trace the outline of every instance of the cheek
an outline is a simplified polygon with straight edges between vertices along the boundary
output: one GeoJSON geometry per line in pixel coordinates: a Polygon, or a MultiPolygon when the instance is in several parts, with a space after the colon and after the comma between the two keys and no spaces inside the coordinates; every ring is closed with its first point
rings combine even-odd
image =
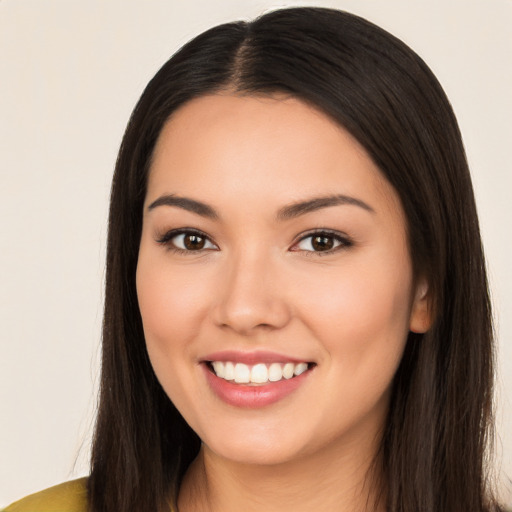
{"type": "Polygon", "coordinates": [[[194,274],[183,269],[171,268],[165,254],[147,255],[141,249],[136,277],[138,301],[141,315],[148,354],[156,376],[169,396],[173,396],[173,401],[179,401],[180,396],[187,393],[185,383],[190,380],[189,370],[195,367],[194,341],[197,337],[201,326],[201,317],[204,310],[205,300],[210,294],[205,293],[205,283],[198,284],[194,283],[194,274]]]}
{"type": "Polygon", "coordinates": [[[194,351],[194,342],[199,332],[201,315],[204,310],[204,300],[207,295],[202,287],[194,285],[189,272],[180,272],[179,269],[170,270],[165,258],[153,257],[146,258],[141,250],[136,278],[138,302],[142,319],[147,350],[155,374],[166,393],[180,411],[190,413],[190,404],[196,403],[198,397],[194,395],[193,381],[197,355],[194,351]]]}
{"type": "Polygon", "coordinates": [[[189,338],[194,336],[193,327],[199,327],[195,319],[200,316],[201,303],[204,298],[204,289],[190,281],[190,276],[185,272],[171,271],[163,265],[158,265],[158,261],[154,261],[149,264],[142,259],[139,263],[137,270],[137,291],[139,306],[145,331],[148,341],[170,345],[177,343],[186,344],[189,338]],[[170,339],[174,343],[169,343],[170,339]]]}
{"type": "Polygon", "coordinates": [[[348,429],[360,425],[364,418],[380,422],[387,411],[390,386],[402,357],[408,333],[408,320],[410,309],[410,284],[407,272],[397,273],[378,271],[366,271],[362,268],[347,268],[348,272],[338,273],[338,279],[326,279],[325,284],[330,286],[330,293],[310,293],[303,303],[303,311],[308,313],[309,330],[313,332],[316,339],[321,340],[325,352],[326,388],[333,389],[332,405],[320,420],[333,437],[337,434],[340,424],[348,429]],[[332,286],[332,282],[338,282],[337,286],[332,286]]]}
{"type": "Polygon", "coordinates": [[[357,264],[345,266],[337,275],[323,275],[323,283],[317,279],[314,286],[307,287],[311,293],[303,296],[302,310],[306,312],[310,328],[323,343],[332,363],[341,374],[363,379],[373,374],[368,382],[374,382],[381,374],[383,381],[391,379],[401,358],[408,332],[411,303],[411,274],[407,258],[397,258],[386,265],[386,260],[380,259],[378,264],[371,265],[366,262],[357,260],[357,264]],[[390,264],[394,261],[401,261],[400,265],[390,264]]]}

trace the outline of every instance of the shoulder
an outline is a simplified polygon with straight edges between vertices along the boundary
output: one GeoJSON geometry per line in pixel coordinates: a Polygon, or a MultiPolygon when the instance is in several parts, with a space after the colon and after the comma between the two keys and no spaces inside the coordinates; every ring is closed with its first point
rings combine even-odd
{"type": "Polygon", "coordinates": [[[10,505],[1,512],[87,512],[87,488],[86,490],[87,477],[63,483],[34,494],[28,496],[10,505]]]}

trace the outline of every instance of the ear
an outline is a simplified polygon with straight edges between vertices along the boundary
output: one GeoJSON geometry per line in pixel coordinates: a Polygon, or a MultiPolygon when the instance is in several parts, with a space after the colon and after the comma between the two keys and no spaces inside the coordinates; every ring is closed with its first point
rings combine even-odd
{"type": "Polygon", "coordinates": [[[418,280],[414,294],[414,298],[411,310],[409,329],[413,332],[418,333],[424,333],[429,330],[432,324],[432,306],[428,283],[424,278],[418,280]]]}

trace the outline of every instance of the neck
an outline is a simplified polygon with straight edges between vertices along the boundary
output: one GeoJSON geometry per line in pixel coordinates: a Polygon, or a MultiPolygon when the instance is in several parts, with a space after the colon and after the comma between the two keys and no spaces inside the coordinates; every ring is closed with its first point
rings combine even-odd
{"type": "Polygon", "coordinates": [[[328,450],[290,462],[273,465],[256,465],[240,463],[220,457],[204,446],[186,474],[179,495],[179,512],[237,512],[241,510],[249,512],[281,512],[286,509],[301,512],[320,510],[324,512],[385,511],[378,483],[381,477],[379,461],[375,459],[376,448],[376,443],[365,451],[330,446],[328,450]]]}

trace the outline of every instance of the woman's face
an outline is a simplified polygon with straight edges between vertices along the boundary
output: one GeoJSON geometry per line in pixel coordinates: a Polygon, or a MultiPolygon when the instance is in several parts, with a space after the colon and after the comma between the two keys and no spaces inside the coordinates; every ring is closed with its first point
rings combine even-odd
{"type": "Polygon", "coordinates": [[[241,97],[227,94],[197,98],[179,109],[166,124],[157,143],[149,177],[137,271],[137,291],[149,356],[156,374],[165,391],[210,452],[240,462],[271,464],[334,450],[363,450],[382,428],[388,405],[390,385],[400,360],[409,330],[421,331],[427,328],[425,286],[414,287],[404,215],[397,195],[361,147],[346,131],[320,112],[293,98],[241,97]]]}

